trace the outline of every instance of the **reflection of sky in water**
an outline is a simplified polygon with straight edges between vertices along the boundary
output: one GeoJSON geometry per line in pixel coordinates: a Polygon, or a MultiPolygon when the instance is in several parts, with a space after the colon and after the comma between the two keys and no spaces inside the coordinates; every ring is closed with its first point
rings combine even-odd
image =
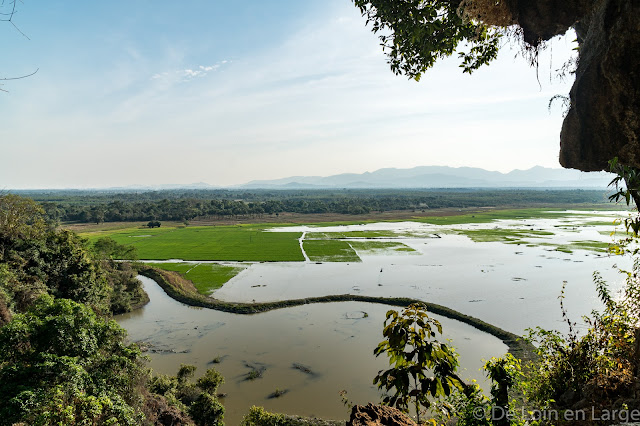
{"type": "MultiPolygon", "coordinates": [[[[152,280],[141,277],[152,302],[142,309],[116,318],[121,325],[127,329],[132,340],[144,342],[149,345],[152,368],[160,373],[175,374],[181,363],[195,364],[200,374],[213,366],[224,375],[226,382],[221,391],[229,394],[224,400],[226,424],[239,424],[242,414],[247,412],[251,405],[261,405],[270,410],[331,418],[348,418],[348,412],[337,393],[345,388],[352,402],[359,403],[379,400],[380,395],[371,382],[377,371],[388,366],[386,358],[373,356],[373,350],[382,339],[383,321],[390,306],[355,302],[316,304],[278,310],[256,315],[244,316],[188,307],[169,298],[152,280]],[[263,378],[252,381],[246,380],[250,367],[264,369],[263,378]],[[283,398],[272,399],[266,398],[278,388],[290,390],[283,398]],[[301,371],[294,366],[299,365],[309,368],[310,372],[301,371]],[[214,365],[211,360],[219,356],[222,362],[214,365]]],[[[479,371],[485,359],[504,354],[508,348],[499,340],[462,323],[444,318],[437,318],[442,322],[445,334],[443,339],[451,338],[460,355],[463,377],[484,381],[484,375],[479,371]]]]}
{"type": "Polygon", "coordinates": [[[539,326],[564,330],[558,299],[563,281],[567,281],[565,305],[574,322],[600,306],[592,280],[593,271],[599,271],[614,289],[619,287],[623,279],[613,266],[629,266],[629,260],[577,249],[570,253],[559,252],[545,246],[526,247],[528,243],[553,243],[559,245],[588,240],[610,242],[614,225],[587,226],[583,224],[596,221],[611,222],[618,212],[595,212],[587,216],[573,216],[551,219],[500,220],[488,223],[441,226],[414,222],[378,223],[359,225],[320,227],[299,226],[274,229],[285,231],[343,232],[380,230],[410,233],[413,237],[379,241],[401,242],[417,251],[413,255],[397,252],[387,254],[360,252],[361,263],[325,263],[318,265],[313,262],[267,263],[253,264],[215,293],[215,297],[230,301],[267,301],[346,293],[388,297],[412,297],[444,305],[519,334],[529,327],[539,326]],[[474,243],[465,236],[444,232],[457,229],[492,229],[496,227],[553,232],[551,236],[522,237],[523,244],[507,244],[495,242],[474,243]],[[430,238],[435,232],[442,238],[430,238]]]}
{"type": "MultiPolygon", "coordinates": [[[[559,245],[586,240],[610,242],[613,225],[585,226],[588,222],[613,220],[617,212],[598,212],[594,215],[552,219],[505,220],[489,223],[440,226],[412,222],[367,224],[344,227],[285,227],[284,231],[341,232],[375,230],[389,230],[410,236],[376,240],[400,242],[414,249],[416,253],[360,251],[361,263],[319,263],[311,262],[253,263],[214,294],[216,298],[231,301],[268,301],[347,293],[388,297],[410,297],[441,304],[519,334],[529,327],[564,328],[558,301],[563,281],[567,281],[565,306],[574,321],[600,307],[592,280],[593,271],[598,270],[615,290],[624,280],[613,266],[630,267],[629,260],[580,250],[565,254],[544,246],[531,247],[493,242],[475,243],[464,236],[444,232],[453,229],[487,229],[500,228],[551,231],[555,235],[518,238],[528,243],[552,242],[559,245]],[[432,238],[436,233],[443,238],[432,238]]],[[[348,416],[336,392],[346,388],[353,403],[378,400],[378,394],[371,382],[377,371],[387,366],[386,359],[374,359],[372,352],[379,341],[387,306],[351,302],[300,306],[253,316],[241,316],[185,306],[167,297],[157,285],[145,281],[152,302],[143,309],[117,318],[134,339],[149,342],[153,367],[160,372],[175,374],[181,362],[196,364],[202,374],[216,356],[223,360],[214,366],[224,374],[227,383],[222,390],[230,395],[225,399],[227,424],[237,424],[252,403],[276,411],[339,418],[348,416]],[[266,369],[262,379],[246,382],[247,364],[266,369]],[[277,388],[290,390],[284,397],[276,399],[265,398],[277,388]],[[314,374],[307,374],[292,366],[297,363],[310,368],[314,374]],[[355,319],[364,310],[368,317],[355,319]]],[[[442,319],[445,332],[454,338],[469,376],[482,380],[482,360],[504,353],[505,347],[497,340],[455,321],[442,319]]]]}

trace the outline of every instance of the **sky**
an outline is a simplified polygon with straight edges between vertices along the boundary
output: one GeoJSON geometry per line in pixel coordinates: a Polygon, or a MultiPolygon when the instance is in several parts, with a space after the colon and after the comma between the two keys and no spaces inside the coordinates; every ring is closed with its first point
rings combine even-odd
{"type": "Polygon", "coordinates": [[[551,78],[572,50],[571,36],[555,39],[542,55],[538,69],[532,68],[507,41],[497,61],[470,76],[462,73],[456,56],[441,61],[418,82],[392,74],[378,40],[350,0],[246,0],[241,2],[217,0],[73,2],[23,0],[11,23],[1,22],[0,79],[38,73],[25,79],[2,81],[0,96],[0,190],[34,188],[94,188],[136,185],[185,184],[200,182],[221,186],[292,176],[319,176],[431,165],[478,167],[503,172],[540,166],[557,168],[562,112],[560,106],[547,109],[551,96],[568,94],[571,83],[551,78]]]}

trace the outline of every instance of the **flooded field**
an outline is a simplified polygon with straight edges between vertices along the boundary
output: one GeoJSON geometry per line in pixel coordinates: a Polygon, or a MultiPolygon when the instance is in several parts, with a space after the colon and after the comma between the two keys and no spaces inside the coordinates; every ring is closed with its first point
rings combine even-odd
{"type": "MultiPolygon", "coordinates": [[[[127,329],[132,340],[146,343],[154,372],[175,375],[181,363],[198,366],[197,376],[212,366],[222,373],[226,381],[220,391],[228,394],[223,400],[226,424],[237,425],[252,405],[260,405],[272,411],[345,420],[349,413],[339,397],[340,390],[347,390],[349,399],[356,404],[380,400],[380,394],[372,384],[373,377],[389,364],[385,358],[375,358],[372,351],[382,339],[382,327],[388,307],[384,305],[351,302],[308,305],[246,316],[190,307],[169,298],[155,282],[145,277],[140,277],[152,301],[140,310],[116,317],[117,321],[127,329]],[[263,377],[248,381],[248,375],[253,370],[261,371],[263,377]],[[268,398],[277,389],[287,391],[280,398],[268,398]]],[[[484,381],[484,375],[479,371],[485,359],[504,354],[508,348],[498,339],[457,321],[434,316],[443,323],[444,339],[450,338],[460,355],[464,378],[484,381]]]]}
{"type": "MultiPolygon", "coordinates": [[[[308,226],[273,228],[268,231],[301,232],[299,243],[305,262],[244,262],[238,274],[211,295],[225,301],[262,302],[346,293],[389,297],[410,297],[440,304],[518,334],[533,326],[564,330],[558,298],[565,284],[565,306],[571,319],[580,323],[580,316],[600,308],[591,274],[598,270],[614,291],[624,280],[617,267],[630,267],[628,260],[606,254],[616,212],[568,212],[556,218],[494,221],[490,223],[443,225],[407,222],[321,227],[308,226]],[[336,261],[316,260],[306,248],[318,242],[335,244],[336,248],[325,245],[324,254],[334,250],[336,261]],[[345,257],[345,246],[358,255],[345,257]]],[[[181,363],[195,364],[200,374],[213,365],[226,377],[224,405],[228,424],[236,424],[251,405],[261,405],[272,411],[339,419],[349,416],[337,392],[344,389],[354,403],[380,400],[371,380],[387,363],[386,359],[375,359],[372,353],[380,339],[387,306],[352,302],[299,306],[251,316],[243,316],[187,307],[167,297],[153,281],[142,278],[152,302],[143,309],[117,318],[135,340],[149,343],[152,366],[157,372],[175,374],[181,363]],[[262,371],[262,378],[246,380],[251,370],[262,371]],[[268,398],[275,390],[286,390],[280,398],[268,398]]],[[[466,378],[485,379],[478,370],[486,359],[506,353],[506,346],[495,338],[456,321],[441,318],[446,336],[459,351],[466,378]]],[[[232,262],[217,262],[226,265],[241,266],[232,262]]]]}
{"type": "Polygon", "coordinates": [[[287,231],[313,232],[369,235],[398,235],[392,238],[376,237],[374,241],[401,244],[413,250],[360,250],[353,245],[362,262],[297,262],[257,263],[250,266],[214,293],[214,297],[229,301],[258,302],[347,293],[391,297],[411,297],[443,305],[483,320],[517,334],[522,334],[526,328],[537,326],[564,330],[558,298],[566,280],[565,305],[574,322],[600,306],[591,275],[597,270],[615,290],[624,280],[617,267],[630,267],[628,259],[607,254],[605,248],[612,238],[609,234],[614,229],[613,220],[620,213],[610,212],[567,212],[567,216],[554,219],[501,220],[489,223],[441,226],[412,222],[386,223],[316,228],[310,227],[280,228],[287,231]],[[472,240],[468,235],[482,239],[479,243],[472,240]]]}

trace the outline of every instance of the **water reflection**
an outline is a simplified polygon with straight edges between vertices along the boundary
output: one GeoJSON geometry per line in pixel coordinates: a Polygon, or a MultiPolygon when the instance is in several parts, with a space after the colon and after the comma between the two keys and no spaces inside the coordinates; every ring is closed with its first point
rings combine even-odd
{"type": "MultiPolygon", "coordinates": [[[[287,413],[345,420],[349,415],[337,392],[345,388],[354,404],[380,400],[380,395],[371,382],[377,371],[387,366],[387,359],[373,357],[373,349],[381,339],[382,326],[388,306],[355,302],[307,305],[248,316],[237,315],[186,306],[168,297],[154,281],[140,277],[152,301],[141,310],[116,317],[117,321],[127,329],[132,340],[143,342],[149,349],[152,367],[158,373],[175,374],[181,363],[195,364],[200,374],[213,366],[224,375],[226,382],[220,390],[228,395],[224,399],[226,424],[238,424],[251,405],[261,405],[270,410],[287,413]],[[262,378],[247,381],[247,376],[252,369],[263,370],[262,378]],[[277,389],[288,391],[279,398],[268,398],[277,389]]],[[[479,369],[484,359],[504,354],[507,348],[501,341],[462,323],[444,318],[437,318],[442,322],[446,338],[452,338],[465,370],[462,377],[485,380],[479,369]]]]}

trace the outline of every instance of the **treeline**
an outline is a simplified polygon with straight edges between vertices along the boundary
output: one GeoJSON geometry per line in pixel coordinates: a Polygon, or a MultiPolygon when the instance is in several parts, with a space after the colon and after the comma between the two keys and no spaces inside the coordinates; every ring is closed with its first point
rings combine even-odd
{"type": "Polygon", "coordinates": [[[374,212],[405,210],[425,211],[429,209],[450,208],[549,205],[598,204],[607,202],[606,192],[599,190],[474,190],[470,189],[424,190],[294,190],[274,191],[186,190],[156,191],[137,193],[107,193],[86,191],[76,192],[63,191],[57,192],[30,192],[26,194],[41,204],[50,220],[54,222],[86,222],[144,221],[165,220],[182,221],[202,217],[228,218],[270,215],[277,215],[284,212],[306,214],[331,213],[359,215],[374,212]]]}

